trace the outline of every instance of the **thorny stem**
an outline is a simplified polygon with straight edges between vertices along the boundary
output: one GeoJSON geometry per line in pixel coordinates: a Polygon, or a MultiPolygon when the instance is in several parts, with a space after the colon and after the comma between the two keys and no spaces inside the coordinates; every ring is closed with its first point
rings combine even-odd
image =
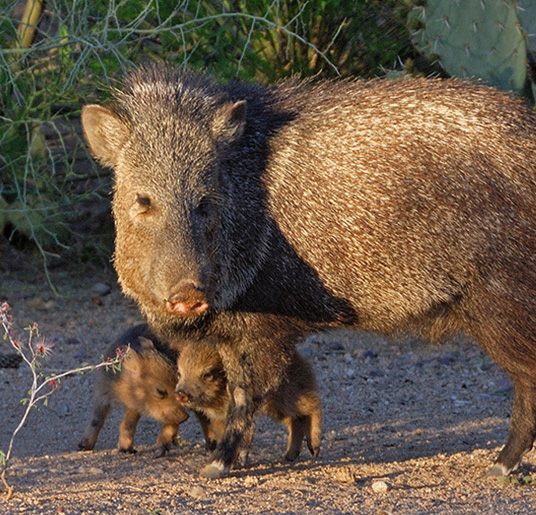
{"type": "Polygon", "coordinates": [[[88,365],[54,374],[41,380],[42,375],[38,371],[39,359],[45,355],[44,351],[35,350],[32,344],[32,338],[37,332],[37,324],[29,328],[28,344],[24,347],[13,338],[11,316],[6,313],[11,309],[7,303],[1,303],[0,308],[0,320],[5,336],[13,347],[20,355],[29,368],[32,374],[32,383],[23,416],[11,436],[7,451],[2,458],[0,465],[1,472],[0,478],[6,490],[3,495],[3,500],[8,501],[12,497],[14,489],[6,479],[6,475],[16,436],[25,424],[32,408],[38,403],[44,400],[58,389],[60,380],[69,375],[91,371],[102,367],[115,366],[121,363],[123,356],[94,365],[88,365]],[[47,386],[51,389],[40,395],[38,394],[47,386]]]}

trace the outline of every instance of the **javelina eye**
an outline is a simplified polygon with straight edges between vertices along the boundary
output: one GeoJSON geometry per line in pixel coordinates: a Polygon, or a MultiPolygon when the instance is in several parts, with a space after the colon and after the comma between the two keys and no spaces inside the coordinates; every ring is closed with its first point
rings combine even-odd
{"type": "Polygon", "coordinates": [[[148,196],[144,195],[136,194],[136,201],[142,212],[149,212],[152,206],[151,204],[151,200],[148,196]]]}
{"type": "Polygon", "coordinates": [[[205,197],[205,198],[201,199],[201,200],[195,208],[195,214],[200,218],[206,218],[209,216],[211,209],[211,203],[209,199],[205,197]]]}
{"type": "Polygon", "coordinates": [[[169,393],[165,390],[158,388],[156,390],[158,395],[162,398],[166,398],[168,394],[169,393]]]}

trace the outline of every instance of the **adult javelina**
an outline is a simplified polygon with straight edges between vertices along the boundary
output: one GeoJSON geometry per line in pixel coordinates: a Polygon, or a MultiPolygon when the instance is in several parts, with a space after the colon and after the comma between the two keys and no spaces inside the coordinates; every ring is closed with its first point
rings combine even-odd
{"type": "Polygon", "coordinates": [[[217,337],[234,400],[225,433],[203,475],[222,475],[233,461],[239,443],[265,393],[275,389],[298,337],[321,326],[351,325],[385,334],[409,330],[437,339],[461,330],[479,342],[513,379],[515,390],[510,436],[491,473],[504,475],[514,469],[534,441],[536,424],[536,120],[527,108],[507,95],[481,85],[448,80],[285,82],[267,88],[236,83],[221,85],[203,75],[148,66],[129,75],[114,107],[85,106],[82,116],[85,135],[96,158],[115,169],[116,184],[113,206],[117,232],[115,264],[124,292],[136,299],[154,329],[164,335],[180,331],[217,337]]]}

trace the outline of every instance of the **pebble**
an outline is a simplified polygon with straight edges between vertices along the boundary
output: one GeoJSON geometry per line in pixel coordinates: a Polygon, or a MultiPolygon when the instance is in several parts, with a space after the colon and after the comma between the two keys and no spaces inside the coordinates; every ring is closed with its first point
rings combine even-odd
{"type": "Polygon", "coordinates": [[[379,355],[375,352],[371,350],[366,350],[360,355],[359,359],[363,361],[377,358],[378,356],[379,355]]]}
{"type": "Polygon", "coordinates": [[[247,488],[259,485],[258,484],[258,478],[250,476],[249,476],[244,479],[243,484],[246,488],[247,488]]]}
{"type": "Polygon", "coordinates": [[[372,484],[372,488],[375,493],[384,493],[388,491],[390,487],[389,486],[387,482],[380,480],[376,481],[372,484]]]}
{"type": "Polygon", "coordinates": [[[93,285],[92,290],[91,288],[92,293],[102,296],[104,296],[110,293],[111,289],[112,288],[108,285],[104,283],[98,282],[93,285]]]}
{"type": "Polygon", "coordinates": [[[333,351],[340,351],[344,350],[344,346],[339,342],[335,341],[336,342],[331,342],[329,345],[329,349],[333,351]]]}
{"type": "Polygon", "coordinates": [[[354,471],[347,467],[341,467],[336,469],[332,470],[330,474],[332,478],[342,483],[348,483],[352,484],[356,482],[356,477],[354,471]]]}
{"type": "Polygon", "coordinates": [[[76,469],[71,472],[73,474],[91,474],[93,475],[102,474],[105,472],[101,469],[96,467],[81,467],[77,469],[76,469]]]}
{"type": "Polygon", "coordinates": [[[192,489],[189,493],[190,496],[195,498],[198,499],[204,496],[206,494],[205,493],[202,487],[197,486],[193,488],[192,489]]]}

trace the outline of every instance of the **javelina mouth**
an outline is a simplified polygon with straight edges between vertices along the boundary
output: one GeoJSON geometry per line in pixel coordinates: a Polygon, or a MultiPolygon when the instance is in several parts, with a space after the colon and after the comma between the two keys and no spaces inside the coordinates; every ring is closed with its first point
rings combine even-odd
{"type": "Polygon", "coordinates": [[[172,293],[168,296],[165,302],[165,307],[168,313],[184,316],[194,317],[202,315],[208,310],[209,304],[201,288],[195,282],[189,281],[181,281],[172,289],[172,293]]]}

